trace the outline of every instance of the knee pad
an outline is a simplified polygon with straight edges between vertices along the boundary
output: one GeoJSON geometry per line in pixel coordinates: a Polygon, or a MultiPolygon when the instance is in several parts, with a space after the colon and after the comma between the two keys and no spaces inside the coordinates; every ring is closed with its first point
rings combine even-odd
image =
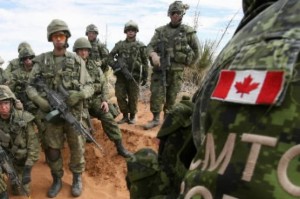
{"type": "Polygon", "coordinates": [[[53,162],[58,160],[60,158],[61,154],[60,150],[59,149],[55,149],[48,147],[45,151],[46,155],[48,159],[48,160],[53,162]]]}

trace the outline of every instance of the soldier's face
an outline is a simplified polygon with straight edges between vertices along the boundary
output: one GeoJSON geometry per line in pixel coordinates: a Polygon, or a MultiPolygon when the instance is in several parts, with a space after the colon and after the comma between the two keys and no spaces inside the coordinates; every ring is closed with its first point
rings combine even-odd
{"type": "Polygon", "coordinates": [[[64,48],[65,42],[66,44],[67,35],[63,32],[56,32],[52,34],[51,38],[55,48],[61,49],[59,48],[64,48]]]}
{"type": "Polygon", "coordinates": [[[88,40],[90,41],[94,41],[97,37],[97,33],[95,32],[88,32],[87,37],[88,35],[88,40]]]}
{"type": "Polygon", "coordinates": [[[3,100],[1,101],[0,102],[0,117],[3,119],[8,119],[10,117],[11,107],[11,101],[9,100],[3,100]]]}
{"type": "Polygon", "coordinates": [[[127,38],[135,38],[136,36],[136,30],[134,29],[128,29],[126,32],[127,38]]]}
{"type": "Polygon", "coordinates": [[[31,70],[33,66],[32,57],[27,57],[23,58],[23,60],[24,66],[26,71],[31,71],[31,70]]]}
{"type": "Polygon", "coordinates": [[[88,58],[89,54],[89,49],[77,49],[76,51],[77,55],[78,55],[84,60],[86,60],[88,58]]]}
{"type": "Polygon", "coordinates": [[[175,12],[171,12],[170,15],[171,23],[174,25],[176,25],[180,23],[182,19],[182,13],[179,11],[173,11],[175,12]]]}

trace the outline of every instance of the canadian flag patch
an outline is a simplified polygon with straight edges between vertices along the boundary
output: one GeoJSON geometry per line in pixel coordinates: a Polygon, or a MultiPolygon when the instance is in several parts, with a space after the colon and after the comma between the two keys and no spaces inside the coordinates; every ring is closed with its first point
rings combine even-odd
{"type": "Polygon", "coordinates": [[[247,104],[275,104],[283,90],[284,82],[284,71],[269,71],[247,70],[242,71],[226,70],[222,70],[219,77],[217,84],[212,94],[211,98],[214,99],[231,102],[247,104]]]}

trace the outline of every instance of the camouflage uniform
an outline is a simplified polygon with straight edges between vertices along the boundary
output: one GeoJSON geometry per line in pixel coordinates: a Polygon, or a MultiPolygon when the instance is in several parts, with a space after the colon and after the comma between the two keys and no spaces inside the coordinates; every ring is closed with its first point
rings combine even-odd
{"type": "MultiPolygon", "coordinates": [[[[197,61],[200,55],[200,47],[196,32],[193,28],[180,22],[179,24],[175,26],[170,23],[155,30],[155,33],[147,47],[148,55],[150,56],[153,64],[153,59],[152,54],[154,53],[160,57],[161,66],[153,66],[153,71],[151,79],[151,88],[150,109],[154,117],[152,122],[145,126],[146,129],[159,125],[159,115],[162,109],[162,105],[164,105],[163,110],[166,116],[174,104],[178,93],[180,91],[183,79],[183,73],[184,67],[194,65],[197,61]],[[163,74],[163,70],[166,70],[165,78],[163,74]],[[162,60],[166,60],[164,64],[162,60]],[[164,87],[164,83],[166,83],[165,89],[164,87]],[[169,61],[171,63],[167,66],[169,61]],[[160,51],[164,50],[164,52],[160,51]]],[[[182,16],[184,15],[186,7],[181,1],[176,1],[169,6],[168,16],[170,16],[172,12],[181,12],[182,16]]]]}
{"type": "MultiPolygon", "coordinates": [[[[122,135],[120,129],[117,124],[111,112],[104,112],[101,106],[102,102],[107,102],[108,91],[106,79],[100,67],[99,62],[92,60],[87,58],[85,61],[87,70],[89,73],[93,82],[94,87],[95,91],[94,94],[88,101],[89,112],[91,116],[95,117],[100,120],[104,131],[110,139],[116,144],[117,150],[119,154],[125,157],[129,157],[131,154],[123,147],[122,142],[122,135]]],[[[86,38],[79,38],[74,42],[73,50],[75,53],[77,49],[91,49],[91,46],[89,42],[86,38]]]]}
{"type": "MultiPolygon", "coordinates": [[[[15,70],[19,68],[20,64],[20,59],[18,58],[14,58],[16,59],[11,60],[5,70],[6,74],[9,78],[11,77],[11,73],[15,70]]],[[[19,54],[21,50],[24,49],[32,50],[32,49],[29,43],[25,42],[21,42],[18,47],[18,52],[19,54]]]]}
{"type": "Polygon", "coordinates": [[[127,160],[128,172],[127,176],[134,176],[131,179],[127,177],[127,181],[128,181],[134,184],[130,188],[130,196],[139,195],[135,198],[142,198],[144,190],[157,190],[151,193],[152,198],[175,198],[178,196],[180,189],[180,184],[196,151],[193,143],[191,131],[191,117],[193,108],[193,104],[188,98],[184,97],[178,104],[175,104],[166,118],[157,136],[160,141],[158,152],[158,158],[150,156],[154,152],[150,153],[149,149],[143,149],[133,155],[139,157],[134,159],[134,164],[132,164],[131,160],[127,160]],[[157,165],[156,170],[156,175],[151,176],[146,173],[152,170],[145,170],[153,167],[150,166],[154,161],[157,165]],[[133,178],[137,175],[138,180],[133,178]],[[142,165],[147,165],[147,167],[142,167],[142,165]],[[153,158],[146,157],[148,156],[153,158]]]}
{"type": "MultiPolygon", "coordinates": [[[[141,42],[136,40],[136,38],[132,39],[127,38],[123,41],[116,43],[114,47],[111,51],[109,55],[109,63],[113,68],[115,72],[117,79],[115,85],[115,92],[120,110],[123,114],[124,118],[123,117],[124,121],[120,121],[120,123],[128,122],[133,124],[135,121],[135,116],[137,112],[138,99],[139,95],[139,84],[142,82],[146,83],[148,74],[148,58],[146,52],[146,46],[141,42]],[[128,72],[127,73],[120,67],[126,67],[128,72]],[[119,62],[122,62],[123,66],[119,66],[119,62]],[[130,120],[128,120],[128,113],[130,113],[130,120]]],[[[124,25],[124,33],[126,33],[128,29],[132,29],[136,31],[136,34],[139,30],[137,25],[134,21],[130,21],[124,25]]]]}
{"type": "MultiPolygon", "coordinates": [[[[108,65],[107,60],[109,53],[109,52],[105,44],[101,43],[99,39],[98,38],[94,39],[96,40],[90,41],[90,43],[92,47],[90,54],[90,59],[95,60],[95,61],[100,63],[102,71],[107,75],[107,72],[109,69],[108,65]]],[[[91,24],[86,27],[86,37],[88,34],[88,32],[94,32],[98,35],[99,33],[98,28],[93,24],[91,24]]]]}
{"type": "MultiPolygon", "coordinates": [[[[84,104],[84,100],[93,95],[94,91],[92,80],[87,71],[84,61],[78,56],[71,52],[65,51],[64,56],[55,56],[53,51],[37,55],[34,60],[35,63],[30,75],[32,80],[37,77],[43,78],[45,82],[50,89],[58,90],[58,86],[63,86],[70,94],[67,100],[71,113],[76,117],[78,121],[81,121],[83,126],[87,127],[88,111],[84,104]],[[77,100],[70,105],[72,99],[77,100]]],[[[72,125],[61,119],[59,120],[45,122],[46,127],[45,136],[46,151],[47,161],[53,177],[53,183],[48,192],[48,197],[55,197],[62,187],[61,177],[63,176],[63,161],[60,150],[63,148],[65,139],[67,140],[70,150],[71,155],[70,160],[69,167],[73,174],[72,195],[75,196],[80,196],[82,187],[81,182],[81,174],[85,168],[84,152],[85,150],[85,138],[77,133],[72,126],[72,125]]],[[[50,108],[46,98],[46,94],[42,89],[36,88],[37,90],[29,86],[27,90],[28,97],[34,102],[39,105],[40,109],[45,112],[49,112],[50,108]]],[[[59,33],[63,32],[68,39],[71,35],[70,30],[65,22],[58,19],[52,20],[47,29],[48,42],[52,41],[52,35],[58,32],[59,33]]],[[[66,39],[65,44],[65,48],[68,44],[66,39]]]]}
{"type": "MultiPolygon", "coordinates": [[[[12,108],[11,115],[8,120],[2,119],[0,116],[0,124],[1,128],[0,133],[1,145],[8,153],[14,157],[12,162],[15,169],[21,182],[26,172],[30,177],[31,169],[39,157],[40,148],[37,136],[34,129],[34,123],[33,125],[34,116],[28,112],[19,110],[12,108]],[[4,138],[10,138],[8,140],[4,138]],[[30,171],[24,171],[27,169],[30,171]]],[[[12,99],[15,101],[16,99],[14,95],[9,96],[7,90],[11,93],[11,92],[7,86],[6,87],[2,85],[0,88],[0,100],[8,99],[12,99]]],[[[14,195],[19,195],[24,194],[17,185],[13,185],[12,190],[14,195]]],[[[29,184],[30,180],[23,184],[25,189],[29,194],[29,184]]]]}
{"type": "MultiPolygon", "coordinates": [[[[245,15],[236,33],[219,55],[206,77],[201,87],[194,97],[196,103],[193,118],[193,135],[197,150],[197,154],[193,160],[182,184],[182,190],[180,198],[214,198],[246,198],[291,199],[300,197],[300,186],[299,182],[300,174],[300,131],[299,114],[300,110],[299,75],[300,66],[299,53],[300,36],[298,32],[300,25],[298,14],[300,10],[300,0],[256,1],[248,0],[243,2],[245,15]],[[279,72],[284,75],[283,79],[276,78],[270,83],[275,87],[276,83],[283,82],[279,95],[274,100],[268,101],[259,100],[254,103],[242,103],[241,101],[256,92],[255,84],[262,82],[257,80],[258,76],[250,76],[242,78],[241,81],[233,81],[231,91],[235,91],[232,95],[236,101],[228,101],[227,94],[223,99],[216,95],[218,88],[223,88],[231,79],[227,79],[222,86],[216,83],[222,80],[224,73],[229,72],[239,74],[247,71],[251,73],[256,70],[257,74],[279,72]]],[[[266,94],[271,94],[272,90],[268,89],[262,99],[266,99],[266,94]]]]}
{"type": "Polygon", "coordinates": [[[166,198],[167,190],[169,184],[169,180],[164,172],[160,170],[159,165],[157,159],[157,154],[153,150],[148,148],[145,148],[138,151],[134,154],[132,158],[127,159],[127,167],[128,172],[126,178],[127,186],[130,192],[130,199],[162,199],[166,198]]]}

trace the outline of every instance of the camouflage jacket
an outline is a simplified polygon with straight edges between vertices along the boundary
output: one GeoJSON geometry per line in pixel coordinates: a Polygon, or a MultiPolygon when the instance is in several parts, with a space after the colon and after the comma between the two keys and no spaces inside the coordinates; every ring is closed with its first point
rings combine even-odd
{"type": "Polygon", "coordinates": [[[205,198],[235,198],[246,199],[250,198],[287,199],[300,197],[299,185],[300,171],[300,162],[299,158],[300,152],[300,130],[299,116],[300,108],[300,88],[299,79],[300,62],[299,58],[300,46],[300,20],[297,16],[300,9],[300,1],[294,0],[280,0],[268,7],[241,28],[234,36],[222,51],[209,71],[199,91],[195,94],[194,99],[196,103],[192,124],[193,136],[197,149],[197,154],[194,158],[185,177],[180,198],[195,198],[201,196],[205,198]],[[261,103],[260,96],[264,100],[272,94],[272,90],[263,88],[269,83],[273,89],[277,84],[279,89],[274,100],[269,103],[261,103]],[[229,78],[219,87],[219,83],[227,74],[233,74],[234,79],[229,78]],[[269,82],[268,78],[275,73],[282,74],[269,82]],[[223,97],[215,98],[220,90],[224,91],[223,97]],[[251,97],[254,103],[246,102],[251,97]],[[228,90],[224,89],[227,84],[228,90]],[[248,74],[244,76],[239,74],[248,74]]]}
{"type": "Polygon", "coordinates": [[[189,66],[193,65],[197,62],[200,57],[200,46],[199,41],[197,37],[196,32],[192,27],[182,24],[177,27],[173,27],[169,24],[160,27],[155,30],[155,33],[147,47],[148,56],[152,51],[157,52],[160,57],[162,53],[170,58],[171,63],[170,70],[183,70],[184,66],[189,66]],[[160,52],[162,44],[164,47],[164,52],[160,52]]]}
{"type": "Polygon", "coordinates": [[[86,67],[89,74],[90,74],[94,87],[95,92],[92,98],[98,98],[100,97],[102,101],[107,101],[108,99],[108,88],[107,84],[106,79],[101,68],[100,69],[100,65],[96,64],[99,62],[92,60],[88,59],[86,63],[86,67]]]}
{"type": "Polygon", "coordinates": [[[105,45],[102,43],[101,43],[99,39],[94,40],[96,41],[90,41],[90,43],[92,47],[90,54],[90,56],[89,56],[91,60],[99,61],[100,62],[101,60],[101,68],[103,72],[106,72],[109,68],[108,69],[108,64],[107,60],[109,52],[105,45]]]}
{"type": "Polygon", "coordinates": [[[5,84],[9,79],[7,76],[5,71],[1,68],[0,69],[0,84],[5,84]]]}
{"type": "Polygon", "coordinates": [[[39,157],[40,147],[38,139],[34,129],[34,123],[33,125],[34,116],[27,112],[18,110],[13,110],[11,118],[9,121],[4,120],[0,119],[1,133],[1,138],[2,139],[7,136],[11,138],[8,144],[2,140],[1,141],[1,145],[14,157],[13,163],[19,166],[23,166],[25,165],[32,166],[37,161],[39,157]]]}
{"type": "Polygon", "coordinates": [[[116,59],[121,58],[125,61],[125,65],[127,66],[130,73],[132,74],[136,81],[140,81],[142,77],[142,75],[147,73],[148,69],[148,59],[146,51],[146,47],[142,42],[138,41],[133,41],[131,42],[126,39],[126,40],[117,42],[114,47],[111,51],[109,55],[109,65],[113,65],[116,59]]]}
{"type": "Polygon", "coordinates": [[[12,72],[17,69],[19,68],[20,64],[19,58],[14,58],[16,59],[11,60],[5,70],[5,71],[8,76],[9,77],[10,77],[12,72]]]}

